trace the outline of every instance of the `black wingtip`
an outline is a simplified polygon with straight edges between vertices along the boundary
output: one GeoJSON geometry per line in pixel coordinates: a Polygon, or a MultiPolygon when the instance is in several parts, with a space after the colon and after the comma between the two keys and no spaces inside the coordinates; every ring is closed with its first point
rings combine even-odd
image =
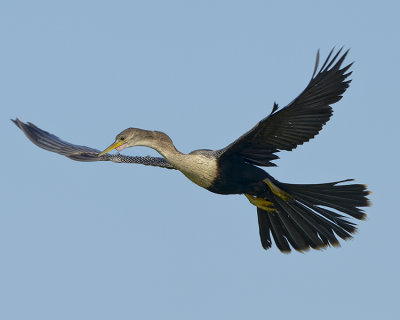
{"type": "Polygon", "coordinates": [[[29,122],[27,123],[22,122],[22,121],[17,118],[13,119],[10,119],[19,129],[23,131],[26,136],[32,141],[31,136],[32,135],[30,131],[31,127],[30,129],[31,126],[29,122]]]}
{"type": "Polygon", "coordinates": [[[273,107],[271,114],[278,110],[278,106],[279,107],[277,103],[275,101],[273,107]]]}
{"type": "Polygon", "coordinates": [[[313,79],[318,69],[319,62],[320,58],[320,49],[318,49],[317,52],[315,65],[313,73],[311,78],[313,79]]]}
{"type": "Polygon", "coordinates": [[[19,122],[20,124],[20,120],[17,118],[13,119],[9,119],[18,127],[20,127],[19,122]]]}

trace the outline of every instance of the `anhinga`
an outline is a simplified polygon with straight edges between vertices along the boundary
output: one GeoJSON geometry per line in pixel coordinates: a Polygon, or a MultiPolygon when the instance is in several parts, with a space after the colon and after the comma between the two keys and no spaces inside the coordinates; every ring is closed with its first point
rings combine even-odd
{"type": "Polygon", "coordinates": [[[180,170],[190,180],[209,191],[220,194],[244,194],[251,203],[257,207],[259,230],[263,248],[268,249],[272,246],[271,234],[278,248],[284,252],[290,252],[292,247],[296,250],[301,251],[339,245],[338,237],[347,240],[356,229],[356,225],[348,220],[342,213],[362,220],[366,214],[359,208],[369,205],[367,187],[361,184],[342,184],[352,179],[329,183],[315,184],[290,184],[279,182],[259,167],[276,166],[271,161],[279,157],[275,154],[282,150],[290,151],[316,136],[332,115],[331,105],[341,99],[351,80],[347,80],[351,64],[341,67],[348,51],[341,55],[341,49],[333,56],[333,49],[318,72],[319,52],[311,80],[305,90],[287,106],[278,110],[278,104],[274,104],[271,114],[262,120],[254,127],[225,148],[218,150],[196,150],[188,154],[183,154],[176,149],[171,139],[163,132],[129,128],[117,135],[115,142],[102,152],[88,147],[70,144],[43,130],[30,123],[26,124],[17,119],[13,121],[33,143],[44,149],[61,154],[77,161],[112,161],[122,163],[135,163],[180,170]],[[127,147],[146,146],[156,150],[163,157],[138,157],[107,154],[114,149],[121,151],[127,147]]]}

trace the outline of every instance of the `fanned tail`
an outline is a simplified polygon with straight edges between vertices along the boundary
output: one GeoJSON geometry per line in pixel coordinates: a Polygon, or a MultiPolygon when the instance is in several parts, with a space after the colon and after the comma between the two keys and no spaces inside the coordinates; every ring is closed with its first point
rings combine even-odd
{"type": "Polygon", "coordinates": [[[356,229],[356,225],[339,212],[358,219],[363,219],[367,216],[360,207],[365,207],[370,205],[367,195],[370,193],[364,184],[341,184],[352,179],[330,183],[316,184],[293,184],[281,183],[272,178],[265,180],[269,192],[268,200],[272,202],[274,210],[267,210],[257,207],[258,219],[261,242],[264,249],[268,249],[272,246],[271,234],[278,248],[283,252],[290,252],[292,248],[299,251],[306,251],[310,248],[319,249],[329,246],[341,246],[337,237],[345,240],[351,238],[356,229]]]}

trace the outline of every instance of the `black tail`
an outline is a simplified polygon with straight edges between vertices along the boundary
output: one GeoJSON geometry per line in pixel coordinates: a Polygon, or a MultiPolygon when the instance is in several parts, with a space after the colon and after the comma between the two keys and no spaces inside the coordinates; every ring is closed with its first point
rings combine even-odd
{"type": "Polygon", "coordinates": [[[356,225],[349,221],[347,217],[338,213],[343,213],[357,219],[364,219],[366,215],[359,207],[369,206],[369,201],[366,196],[370,193],[365,185],[359,184],[340,184],[351,180],[320,184],[286,184],[274,180],[273,184],[291,196],[283,198],[278,192],[271,192],[269,200],[273,202],[275,210],[265,211],[257,207],[260,236],[263,248],[268,249],[272,246],[271,233],[278,248],[283,252],[291,252],[291,247],[299,251],[304,251],[310,248],[320,249],[330,245],[335,246],[340,246],[337,236],[345,240],[351,238],[356,229],[356,225]]]}

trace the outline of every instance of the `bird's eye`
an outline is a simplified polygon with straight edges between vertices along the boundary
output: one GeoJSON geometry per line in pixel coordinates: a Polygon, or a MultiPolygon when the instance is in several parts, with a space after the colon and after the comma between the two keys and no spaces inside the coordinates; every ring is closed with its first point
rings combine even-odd
{"type": "Polygon", "coordinates": [[[124,141],[125,140],[125,136],[124,138],[123,136],[119,138],[120,141],[124,141]]]}

